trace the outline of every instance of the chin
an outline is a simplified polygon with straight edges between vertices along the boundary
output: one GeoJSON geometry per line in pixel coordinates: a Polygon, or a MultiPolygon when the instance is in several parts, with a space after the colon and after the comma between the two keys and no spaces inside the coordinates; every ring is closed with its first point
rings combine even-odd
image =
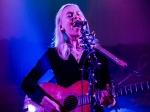
{"type": "Polygon", "coordinates": [[[72,34],[72,37],[79,38],[81,36],[81,32],[80,34],[76,33],[77,34],[72,34]]]}
{"type": "Polygon", "coordinates": [[[81,32],[76,32],[74,35],[79,37],[80,36],[82,35],[81,32]]]}

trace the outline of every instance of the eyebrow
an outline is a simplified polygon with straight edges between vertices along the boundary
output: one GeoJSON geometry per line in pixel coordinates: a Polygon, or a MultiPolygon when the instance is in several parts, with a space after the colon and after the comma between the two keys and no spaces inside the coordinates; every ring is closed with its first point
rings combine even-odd
{"type": "MultiPolygon", "coordinates": [[[[72,11],[69,11],[65,14],[71,13],[75,13],[72,11]]],[[[81,11],[77,11],[76,13],[81,13],[81,11]]]]}
{"type": "Polygon", "coordinates": [[[74,13],[70,11],[65,14],[72,13],[74,13]]]}

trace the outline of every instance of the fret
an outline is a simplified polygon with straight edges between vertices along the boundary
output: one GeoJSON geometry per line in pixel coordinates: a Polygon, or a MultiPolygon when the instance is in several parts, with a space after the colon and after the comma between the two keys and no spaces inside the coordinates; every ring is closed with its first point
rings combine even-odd
{"type": "Polygon", "coordinates": [[[85,103],[87,104],[88,103],[88,99],[86,98],[88,98],[86,94],[85,96],[85,103]]]}
{"type": "Polygon", "coordinates": [[[84,95],[83,99],[84,97],[84,104],[86,104],[86,95],[84,95]]]}
{"type": "Polygon", "coordinates": [[[121,87],[118,92],[120,92],[120,94],[117,94],[120,96],[121,94],[121,96],[126,94],[126,90],[125,87],[121,87]]]}
{"type": "Polygon", "coordinates": [[[89,102],[87,103],[91,103],[91,95],[89,93],[88,96],[89,102]]]}
{"type": "MultiPolygon", "coordinates": [[[[144,82],[142,82],[129,85],[121,87],[115,88],[115,92],[116,96],[120,96],[129,94],[139,92],[141,91],[150,89],[150,82],[148,81],[144,82]]],[[[78,97],[78,105],[83,105],[92,103],[91,102],[91,95],[89,94],[85,94],[87,95],[83,95],[83,97],[81,96],[78,97]]],[[[102,92],[98,91],[94,93],[96,101],[97,99],[98,101],[101,97],[101,93],[102,92]]]]}
{"type": "Polygon", "coordinates": [[[122,94],[122,88],[120,88],[121,96],[122,94]]]}
{"type": "Polygon", "coordinates": [[[145,82],[147,83],[147,88],[150,89],[149,86],[150,86],[150,82],[149,81],[145,82]]]}
{"type": "Polygon", "coordinates": [[[88,96],[84,95],[84,104],[86,104],[86,97],[88,96]]]}
{"type": "Polygon", "coordinates": [[[83,96],[83,106],[85,104],[84,95],[83,96]]]}
{"type": "Polygon", "coordinates": [[[127,94],[126,85],[124,89],[125,90],[125,94],[127,94]]]}
{"type": "Polygon", "coordinates": [[[141,90],[143,90],[143,86],[141,81],[141,90]]]}
{"type": "Polygon", "coordinates": [[[88,96],[84,95],[84,104],[86,104],[86,97],[88,96]]]}
{"type": "Polygon", "coordinates": [[[78,105],[81,105],[81,97],[78,97],[78,105]]]}
{"type": "Polygon", "coordinates": [[[132,89],[130,84],[130,90],[132,94],[132,89]]]}
{"type": "Polygon", "coordinates": [[[84,105],[84,99],[82,95],[81,98],[81,105],[84,105]]]}
{"type": "Polygon", "coordinates": [[[85,96],[81,97],[83,96],[79,96],[78,99],[78,105],[84,105],[84,99],[83,101],[84,98],[83,97],[85,96]]]}
{"type": "Polygon", "coordinates": [[[91,99],[90,95],[84,95],[82,96],[84,97],[80,96],[78,98],[78,105],[83,105],[88,104],[92,101],[90,101],[91,99]],[[83,101],[82,99],[83,98],[83,101]],[[83,103],[82,104],[82,102],[83,102],[83,103]]]}
{"type": "Polygon", "coordinates": [[[142,89],[141,83],[136,83],[137,91],[135,92],[139,92],[143,90],[142,89]]]}
{"type": "Polygon", "coordinates": [[[132,85],[127,85],[129,86],[125,86],[126,90],[126,94],[131,94],[132,93],[131,86],[132,85]]]}
{"type": "Polygon", "coordinates": [[[134,84],[130,85],[131,87],[132,94],[133,93],[137,92],[136,86],[137,85],[134,84]]]}
{"type": "Polygon", "coordinates": [[[127,94],[126,87],[125,85],[122,89],[122,95],[126,95],[127,94]]]}
{"type": "Polygon", "coordinates": [[[92,102],[91,101],[90,95],[89,94],[87,95],[88,99],[88,103],[92,102]]]}
{"type": "Polygon", "coordinates": [[[121,96],[122,94],[122,88],[120,88],[121,96]]]}
{"type": "Polygon", "coordinates": [[[84,104],[86,104],[85,98],[86,100],[86,95],[83,96],[84,104]]]}
{"type": "Polygon", "coordinates": [[[85,103],[85,97],[84,99],[85,95],[83,95],[83,106],[85,103]]]}
{"type": "Polygon", "coordinates": [[[145,82],[141,82],[142,88],[142,90],[148,90],[149,88],[149,82],[147,81],[145,82]]]}
{"type": "Polygon", "coordinates": [[[135,93],[136,91],[136,85],[134,84],[132,84],[130,85],[131,89],[131,93],[135,93]]]}
{"type": "Polygon", "coordinates": [[[148,81],[144,82],[142,82],[129,85],[121,87],[119,87],[115,89],[116,95],[117,96],[121,96],[127,94],[129,94],[139,92],[141,91],[150,89],[150,82],[148,81]]]}
{"type": "Polygon", "coordinates": [[[88,98],[87,94],[85,98],[86,104],[88,103],[88,98]]]}
{"type": "Polygon", "coordinates": [[[118,92],[117,96],[122,96],[123,95],[123,91],[124,87],[121,87],[117,89],[117,94],[118,92]]]}
{"type": "Polygon", "coordinates": [[[79,96],[78,99],[78,105],[81,105],[82,103],[82,97],[79,96]]]}
{"type": "Polygon", "coordinates": [[[135,82],[134,86],[135,84],[136,91],[137,93],[137,86],[135,82]]]}
{"type": "Polygon", "coordinates": [[[149,82],[147,80],[147,86],[149,90],[149,82]]]}

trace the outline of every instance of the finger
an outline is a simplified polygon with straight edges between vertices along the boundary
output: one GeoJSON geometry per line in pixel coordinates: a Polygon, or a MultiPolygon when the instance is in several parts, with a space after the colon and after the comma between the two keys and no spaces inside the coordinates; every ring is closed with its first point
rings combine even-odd
{"type": "Polygon", "coordinates": [[[110,96],[110,95],[106,90],[102,90],[101,93],[103,96],[103,97],[106,96],[110,96]]]}
{"type": "Polygon", "coordinates": [[[109,93],[105,90],[101,91],[101,98],[106,101],[111,103],[112,101],[113,103],[113,99],[109,93]]]}
{"type": "Polygon", "coordinates": [[[101,93],[101,102],[105,102],[103,101],[107,100],[107,97],[104,90],[102,90],[101,93]]]}
{"type": "Polygon", "coordinates": [[[113,102],[110,102],[112,103],[107,106],[109,108],[110,108],[115,106],[116,102],[115,98],[113,98],[113,102]]]}
{"type": "Polygon", "coordinates": [[[58,104],[52,100],[49,100],[54,107],[55,107],[57,111],[60,111],[60,108],[58,104]]]}
{"type": "Polygon", "coordinates": [[[105,97],[105,92],[104,91],[106,90],[101,90],[101,96],[102,98],[105,97]]]}
{"type": "Polygon", "coordinates": [[[103,106],[105,103],[105,105],[110,102],[110,99],[102,93],[102,96],[100,100],[100,102],[103,106]]]}
{"type": "Polygon", "coordinates": [[[106,84],[106,88],[107,90],[111,90],[111,86],[110,88],[109,84],[106,84]]]}
{"type": "Polygon", "coordinates": [[[102,97],[100,100],[99,100],[101,105],[102,105],[104,101],[102,97]]]}

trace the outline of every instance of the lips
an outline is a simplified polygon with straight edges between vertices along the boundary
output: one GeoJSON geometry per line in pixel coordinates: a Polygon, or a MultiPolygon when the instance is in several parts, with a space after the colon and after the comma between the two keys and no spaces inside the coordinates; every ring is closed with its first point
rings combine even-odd
{"type": "Polygon", "coordinates": [[[77,17],[73,18],[72,17],[71,26],[74,27],[76,22],[78,21],[82,21],[81,18],[77,17]]]}

